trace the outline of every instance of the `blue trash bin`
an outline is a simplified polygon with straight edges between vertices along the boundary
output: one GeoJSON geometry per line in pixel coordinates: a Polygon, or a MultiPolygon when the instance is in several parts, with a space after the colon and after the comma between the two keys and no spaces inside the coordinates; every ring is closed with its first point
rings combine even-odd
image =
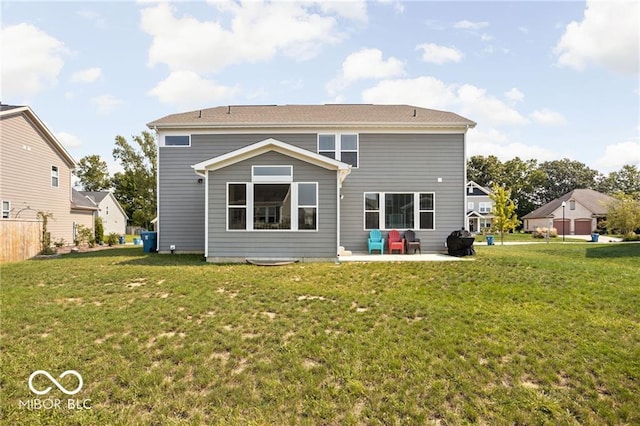
{"type": "Polygon", "coordinates": [[[594,242],[598,242],[599,236],[599,234],[597,233],[592,233],[591,236],[591,241],[594,242]]]}
{"type": "Polygon", "coordinates": [[[487,235],[486,238],[487,245],[494,245],[494,236],[490,235],[487,235]]]}
{"type": "Polygon", "coordinates": [[[144,232],[140,233],[143,245],[143,251],[147,253],[156,252],[157,242],[157,232],[149,231],[144,232]]]}
{"type": "Polygon", "coordinates": [[[119,244],[125,244],[125,236],[123,235],[122,234],[119,238],[119,244]]]}

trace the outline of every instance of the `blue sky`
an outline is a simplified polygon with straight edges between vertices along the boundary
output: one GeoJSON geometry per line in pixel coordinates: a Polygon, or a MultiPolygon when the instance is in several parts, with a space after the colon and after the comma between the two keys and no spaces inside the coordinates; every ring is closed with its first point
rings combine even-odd
{"type": "Polygon", "coordinates": [[[604,173],[620,169],[625,164],[640,165],[639,5],[637,1],[538,2],[430,1],[242,2],[232,1],[198,2],[112,1],[108,2],[3,1],[1,5],[1,102],[31,107],[76,159],[97,153],[116,170],[111,154],[117,134],[129,138],[147,129],[145,124],[168,114],[231,104],[401,103],[456,112],[479,123],[468,135],[469,155],[495,155],[504,161],[516,156],[544,161],[570,157],[604,173]]]}

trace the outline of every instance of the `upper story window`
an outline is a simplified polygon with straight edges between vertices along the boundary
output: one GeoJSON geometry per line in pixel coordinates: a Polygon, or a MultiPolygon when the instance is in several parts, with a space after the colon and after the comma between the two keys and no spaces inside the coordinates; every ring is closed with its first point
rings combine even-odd
{"type": "Polygon", "coordinates": [[[575,200],[570,200],[569,202],[570,210],[575,210],[576,208],[576,204],[575,200]]]}
{"type": "Polygon", "coordinates": [[[190,147],[190,135],[168,135],[164,137],[164,146],[181,147],[190,147]]]}
{"type": "Polygon", "coordinates": [[[358,134],[318,134],[318,153],[320,154],[340,161],[349,164],[355,168],[357,168],[359,163],[359,141],[358,134]]]}
{"type": "Polygon", "coordinates": [[[479,205],[479,212],[482,213],[490,213],[492,209],[492,203],[490,202],[480,202],[479,205]]]}
{"type": "Polygon", "coordinates": [[[252,166],[252,182],[293,182],[293,166],[288,165],[282,166],[252,166]]]}
{"type": "Polygon", "coordinates": [[[51,185],[54,187],[58,187],[59,185],[59,171],[57,166],[53,166],[52,164],[51,169],[51,185]]]}
{"type": "Polygon", "coordinates": [[[8,201],[3,200],[2,203],[2,219],[6,219],[10,218],[11,203],[8,201]]]}

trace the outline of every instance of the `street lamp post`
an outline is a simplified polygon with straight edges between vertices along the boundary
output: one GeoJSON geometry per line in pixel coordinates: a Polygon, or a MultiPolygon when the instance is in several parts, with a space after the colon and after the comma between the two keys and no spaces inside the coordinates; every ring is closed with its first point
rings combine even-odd
{"type": "Polygon", "coordinates": [[[565,211],[566,203],[564,200],[562,203],[562,225],[563,243],[565,240],[565,211]]]}

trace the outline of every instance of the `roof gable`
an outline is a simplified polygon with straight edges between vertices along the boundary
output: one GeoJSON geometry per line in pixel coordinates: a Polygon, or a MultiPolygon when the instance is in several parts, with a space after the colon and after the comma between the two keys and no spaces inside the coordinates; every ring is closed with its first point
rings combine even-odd
{"type": "Polygon", "coordinates": [[[466,186],[467,190],[467,195],[470,196],[489,196],[493,193],[492,192],[489,188],[483,187],[479,185],[473,181],[468,181],[466,186]],[[469,190],[471,187],[471,193],[469,190]]]}
{"type": "Polygon", "coordinates": [[[198,163],[192,166],[196,172],[203,173],[207,171],[219,169],[256,156],[267,152],[274,151],[327,169],[338,170],[350,170],[351,166],[347,164],[313,152],[270,138],[230,152],[226,154],[198,163]]]}
{"type": "Polygon", "coordinates": [[[602,215],[606,214],[608,208],[608,204],[615,200],[614,198],[606,194],[601,193],[591,189],[576,189],[559,197],[533,211],[523,216],[523,219],[546,218],[551,217],[556,210],[562,206],[562,202],[566,202],[574,200],[586,208],[593,214],[598,215],[602,215]]]}
{"type": "Polygon", "coordinates": [[[27,106],[18,106],[4,105],[4,103],[0,109],[0,117],[3,118],[15,115],[23,115],[41,132],[43,136],[70,166],[72,168],[76,167],[76,162],[62,144],[50,131],[34,112],[27,106]]]}
{"type": "Polygon", "coordinates": [[[77,191],[88,198],[93,202],[98,205],[99,205],[103,202],[105,198],[110,197],[114,203],[124,216],[126,219],[130,219],[114,195],[111,191],[77,191]]]}

